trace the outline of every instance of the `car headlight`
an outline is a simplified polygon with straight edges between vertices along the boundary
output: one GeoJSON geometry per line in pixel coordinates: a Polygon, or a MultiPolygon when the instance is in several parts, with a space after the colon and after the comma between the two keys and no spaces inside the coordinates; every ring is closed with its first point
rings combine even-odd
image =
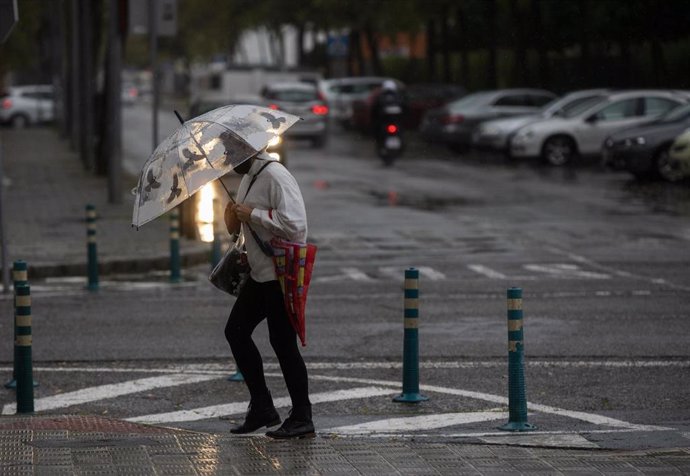
{"type": "Polygon", "coordinates": [[[480,127],[480,135],[485,136],[495,136],[500,135],[501,131],[501,129],[497,127],[493,126],[484,126],[480,127]]]}
{"type": "Polygon", "coordinates": [[[642,136],[637,137],[625,139],[624,143],[623,143],[625,147],[641,146],[646,144],[646,138],[642,136]]]}

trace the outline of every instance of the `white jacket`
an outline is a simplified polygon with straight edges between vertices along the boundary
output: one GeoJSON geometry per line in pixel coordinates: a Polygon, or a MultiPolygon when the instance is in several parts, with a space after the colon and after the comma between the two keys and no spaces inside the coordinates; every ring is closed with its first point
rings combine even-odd
{"type": "MultiPolygon", "coordinates": [[[[274,236],[297,242],[307,242],[307,220],[304,202],[298,184],[290,172],[282,165],[262,153],[252,165],[248,173],[242,178],[237,195],[238,203],[243,203],[253,208],[250,220],[251,227],[264,242],[269,242],[274,236]],[[246,191],[252,179],[267,162],[264,158],[272,162],[261,171],[248,193],[246,191]]],[[[244,222],[242,228],[249,263],[251,267],[251,278],[258,282],[265,282],[277,279],[272,258],[265,255],[244,222]]]]}

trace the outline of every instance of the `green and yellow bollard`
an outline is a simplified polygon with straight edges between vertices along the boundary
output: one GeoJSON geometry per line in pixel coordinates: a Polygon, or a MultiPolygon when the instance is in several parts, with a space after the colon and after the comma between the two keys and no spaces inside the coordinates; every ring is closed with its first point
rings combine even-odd
{"type": "Polygon", "coordinates": [[[92,291],[97,291],[99,288],[98,263],[96,237],[96,224],[97,214],[94,206],[89,204],[86,208],[87,236],[87,263],[88,283],[87,288],[92,291]]]}
{"type": "Polygon", "coordinates": [[[404,307],[404,337],[403,360],[403,385],[402,394],[393,398],[393,402],[412,403],[416,403],[428,400],[428,397],[419,393],[419,354],[418,331],[419,305],[419,270],[412,268],[408,268],[405,272],[404,307]]]}
{"type": "Polygon", "coordinates": [[[33,389],[34,385],[32,367],[32,342],[31,305],[30,288],[28,284],[23,284],[15,288],[15,322],[17,335],[15,340],[16,356],[17,357],[16,392],[17,413],[33,413],[34,409],[34,400],[33,389]]]}
{"type": "Polygon", "coordinates": [[[170,282],[177,283],[181,281],[181,275],[180,248],[179,244],[180,234],[180,226],[179,209],[176,207],[170,211],[170,282]]]}
{"type": "MultiPolygon", "coordinates": [[[[13,281],[13,288],[16,290],[18,286],[23,285],[28,283],[28,267],[26,262],[22,260],[18,260],[13,263],[13,269],[12,273],[13,281]]],[[[14,349],[14,358],[13,375],[11,380],[7,382],[4,386],[9,389],[16,388],[17,362],[17,348],[15,344],[14,349]]],[[[16,343],[17,330],[15,322],[14,331],[14,338],[16,343]]]]}
{"type": "Polygon", "coordinates": [[[509,367],[508,372],[509,398],[509,423],[499,427],[500,430],[521,432],[537,430],[537,427],[527,422],[527,403],[525,391],[524,356],[523,316],[522,303],[522,288],[509,288],[507,292],[508,346],[509,367]]]}

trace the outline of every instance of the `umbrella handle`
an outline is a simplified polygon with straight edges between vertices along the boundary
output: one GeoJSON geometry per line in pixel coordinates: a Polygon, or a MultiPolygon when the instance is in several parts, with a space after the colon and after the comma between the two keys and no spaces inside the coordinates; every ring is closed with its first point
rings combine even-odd
{"type": "Polygon", "coordinates": [[[184,124],[184,120],[183,119],[177,110],[174,110],[174,113],[178,119],[180,123],[180,124],[184,124]]]}
{"type": "MultiPolygon", "coordinates": [[[[218,180],[227,193],[229,198],[232,203],[236,203],[227,187],[225,185],[220,178],[218,180]]],[[[177,110],[174,110],[174,113],[178,119],[180,123],[180,124],[184,124],[184,121],[180,114],[177,110]]]]}

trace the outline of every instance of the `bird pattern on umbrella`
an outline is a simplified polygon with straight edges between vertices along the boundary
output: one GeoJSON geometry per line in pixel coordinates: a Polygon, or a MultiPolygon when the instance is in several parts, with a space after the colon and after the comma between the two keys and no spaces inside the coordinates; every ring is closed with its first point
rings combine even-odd
{"type": "Polygon", "coordinates": [[[159,145],[143,166],[138,185],[132,192],[136,195],[132,222],[134,226],[140,226],[154,219],[174,207],[199,190],[206,184],[224,175],[240,164],[265,148],[270,140],[279,135],[299,120],[297,116],[255,105],[229,105],[214,110],[185,122],[159,145]]]}

